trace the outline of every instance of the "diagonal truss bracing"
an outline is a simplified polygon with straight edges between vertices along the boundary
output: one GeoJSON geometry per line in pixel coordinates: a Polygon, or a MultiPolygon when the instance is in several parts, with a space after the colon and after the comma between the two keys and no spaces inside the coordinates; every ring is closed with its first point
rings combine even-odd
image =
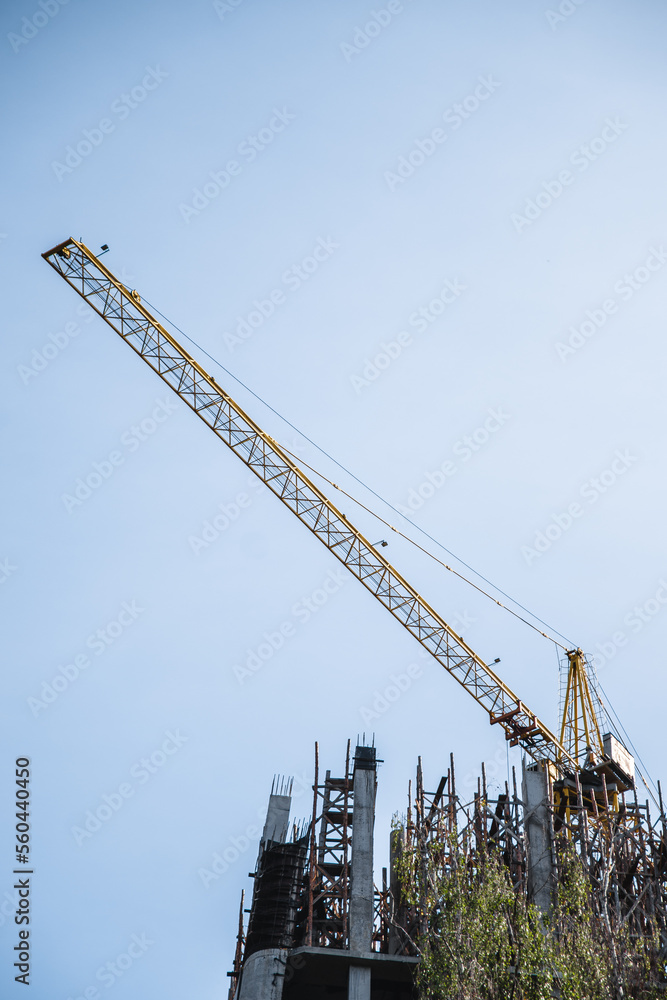
{"type": "Polygon", "coordinates": [[[558,740],[498,677],[363,536],[275,442],[240,407],[143,306],[137,293],[127,290],[84,244],[71,238],[41,255],[191,408],[416,639],[462,685],[489,714],[492,723],[500,723],[512,745],[520,744],[531,757],[577,767],[558,740]]]}

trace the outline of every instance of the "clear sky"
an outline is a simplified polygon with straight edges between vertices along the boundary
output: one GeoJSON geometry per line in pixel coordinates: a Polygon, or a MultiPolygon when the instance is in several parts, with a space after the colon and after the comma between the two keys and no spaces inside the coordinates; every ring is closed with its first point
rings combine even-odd
{"type": "MultiPolygon", "coordinates": [[[[39,254],[72,235],[95,249],[109,243],[105,263],[295,426],[444,545],[598,660],[599,678],[654,779],[663,771],[667,578],[664,523],[667,210],[664,195],[667,12],[659,0],[447,3],[426,0],[269,3],[261,0],[113,3],[7,0],[0,14],[1,79],[5,108],[0,256],[3,282],[2,426],[4,475],[0,586],[3,619],[0,976],[2,1000],[25,995],[13,979],[14,760],[32,759],[32,1000],[91,997],[217,1000],[226,995],[241,888],[249,891],[260,815],[275,772],[296,775],[295,819],[308,815],[314,740],[324,769],[341,771],[347,739],[373,730],[381,759],[376,860],[385,864],[390,816],[403,808],[418,754],[434,786],[454,751],[463,790],[482,759],[494,763],[494,781],[507,771],[506,745],[478,706],[418,646],[273,497],[249,484],[249,473],[43,261],[39,254]],[[384,695],[412,663],[413,682],[394,703],[384,695]],[[205,886],[216,853],[240,857],[205,886]],[[107,817],[86,837],[86,817],[107,817]]],[[[471,644],[549,726],[557,725],[559,670],[556,647],[429,561],[348,501],[342,508],[374,542],[390,535],[385,553],[471,644]]],[[[215,375],[268,432],[402,528],[409,526],[218,368],[215,375]]]]}

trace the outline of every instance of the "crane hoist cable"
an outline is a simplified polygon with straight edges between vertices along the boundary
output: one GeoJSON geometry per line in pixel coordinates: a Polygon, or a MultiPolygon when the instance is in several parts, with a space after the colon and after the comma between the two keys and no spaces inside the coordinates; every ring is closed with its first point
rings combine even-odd
{"type": "Polygon", "coordinates": [[[561,649],[567,652],[571,646],[565,646],[514,611],[495,598],[472,581],[437,557],[434,554],[387,521],[357,498],[329,479],[323,474],[295,455],[283,445],[283,449],[287,454],[296,459],[304,466],[375,518],[380,522],[438,564],[453,574],[497,605],[511,614],[542,636],[553,642],[561,649]]]}
{"type": "Polygon", "coordinates": [[[350,499],[365,509],[380,521],[446,568],[477,589],[495,603],[509,611],[545,637],[551,639],[564,650],[577,645],[500,588],[411,519],[339,461],[227,368],[216,358],[143,296],[143,300],[164,320],[184,337],[215,364],[301,437],[395,513],[403,518],[426,538],[449,555],[499,593],[567,643],[563,645],[550,635],[538,629],[464,576],[452,569],[408,536],[399,531],[377,513],[335,484],[320,472],[309,465],[301,458],[282,445],[284,451],[336,489],[344,493],[350,499]]]}
{"type": "MultiPolygon", "coordinates": [[[[441,566],[475,589],[481,594],[544,637],[552,641],[565,652],[575,645],[572,641],[565,645],[501,602],[475,583],[440,559],[429,550],[386,520],[379,513],[368,506],[282,444],[282,450],[292,458],[346,497],[373,517],[441,566]]],[[[343,465],[234,374],[143,296],[143,301],[160,316],[247,391],[326,457],[391,509],[400,514],[394,506],[343,465]]],[[[550,629],[550,626],[508,595],[450,550],[406,517],[405,519],[432,541],[517,606],[550,629]]],[[[562,634],[553,629],[554,634],[565,638],[562,634]]]]}

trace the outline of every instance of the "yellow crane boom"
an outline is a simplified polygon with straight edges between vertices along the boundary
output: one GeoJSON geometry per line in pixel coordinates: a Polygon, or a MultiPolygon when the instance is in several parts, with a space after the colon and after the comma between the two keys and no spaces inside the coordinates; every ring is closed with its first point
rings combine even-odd
{"type": "Polygon", "coordinates": [[[561,770],[576,771],[578,764],[561,742],[372,545],[301,470],[273,438],[266,434],[147,310],[136,292],[128,290],[83,243],[70,238],[41,255],[244,463],[260,479],[489,714],[490,722],[500,724],[512,745],[520,745],[535,761],[550,761],[561,770]]]}

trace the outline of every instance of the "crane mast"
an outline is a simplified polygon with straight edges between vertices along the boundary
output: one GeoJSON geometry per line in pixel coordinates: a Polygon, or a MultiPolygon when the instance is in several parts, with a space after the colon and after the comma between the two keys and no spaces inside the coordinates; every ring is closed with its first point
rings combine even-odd
{"type": "Polygon", "coordinates": [[[560,771],[575,772],[580,765],[563,744],[563,735],[560,741],[374,547],[299,468],[275,440],[263,431],[153,316],[141,302],[139,294],[126,288],[83,243],[70,238],[41,255],[244,463],[259,478],[488,713],[491,723],[501,725],[511,745],[518,745],[536,761],[550,762],[560,771]]]}

